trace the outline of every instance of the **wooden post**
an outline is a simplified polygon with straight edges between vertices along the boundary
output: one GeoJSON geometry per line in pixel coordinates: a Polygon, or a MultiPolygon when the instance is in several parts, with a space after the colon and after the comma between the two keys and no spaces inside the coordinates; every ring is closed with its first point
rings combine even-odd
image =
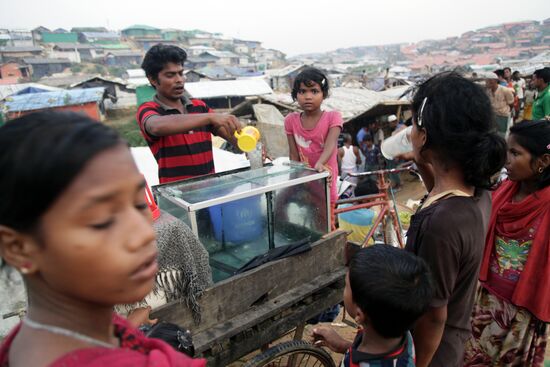
{"type": "Polygon", "coordinates": [[[293,340],[301,340],[303,339],[303,335],[305,328],[305,324],[301,323],[303,324],[298,325],[296,328],[293,340]]]}

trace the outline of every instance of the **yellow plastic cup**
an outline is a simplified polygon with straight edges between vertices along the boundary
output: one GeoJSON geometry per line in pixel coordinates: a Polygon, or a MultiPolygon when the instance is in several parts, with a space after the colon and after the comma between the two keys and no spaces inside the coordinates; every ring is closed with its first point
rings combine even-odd
{"type": "Polygon", "coordinates": [[[261,136],[259,130],[252,126],[247,126],[242,129],[240,133],[236,131],[234,134],[237,139],[237,144],[240,150],[244,152],[249,152],[255,149],[257,143],[260,139],[261,136]]]}

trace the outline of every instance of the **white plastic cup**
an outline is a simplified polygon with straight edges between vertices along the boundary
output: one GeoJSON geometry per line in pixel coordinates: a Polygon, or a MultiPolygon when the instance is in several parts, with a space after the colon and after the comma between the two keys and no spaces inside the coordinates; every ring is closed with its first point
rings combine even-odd
{"type": "Polygon", "coordinates": [[[381,144],[381,152],[383,156],[387,159],[392,160],[397,156],[407,153],[412,152],[413,148],[411,138],[412,126],[410,126],[404,129],[403,129],[396,134],[384,140],[381,144]]]}

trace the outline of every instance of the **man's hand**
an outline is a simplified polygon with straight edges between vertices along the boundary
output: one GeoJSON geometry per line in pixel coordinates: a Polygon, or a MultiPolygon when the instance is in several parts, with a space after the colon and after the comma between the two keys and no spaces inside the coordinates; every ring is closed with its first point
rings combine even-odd
{"type": "Polygon", "coordinates": [[[314,345],[319,346],[325,346],[337,353],[343,354],[350,347],[352,343],[348,341],[343,338],[331,328],[323,326],[320,326],[313,329],[313,334],[312,334],[314,345]]]}
{"type": "Polygon", "coordinates": [[[240,131],[241,127],[241,123],[239,121],[235,116],[228,114],[211,114],[210,118],[210,122],[214,129],[214,131],[218,131],[223,130],[228,136],[232,136],[235,131],[240,131]]]}

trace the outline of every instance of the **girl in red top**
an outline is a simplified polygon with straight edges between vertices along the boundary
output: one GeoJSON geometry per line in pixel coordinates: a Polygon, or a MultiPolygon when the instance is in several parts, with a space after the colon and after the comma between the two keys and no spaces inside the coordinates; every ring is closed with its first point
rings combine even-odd
{"type": "Polygon", "coordinates": [[[473,337],[467,344],[465,358],[466,366],[496,365],[501,366],[543,366],[550,318],[550,126],[546,121],[521,122],[511,128],[508,140],[508,154],[506,166],[509,178],[494,192],[492,212],[480,274],[481,287],[478,291],[472,317],[473,337]]]}
{"type": "Polygon", "coordinates": [[[83,366],[205,366],[204,360],[193,360],[159,340],[147,338],[122,318],[113,314],[113,305],[138,302],[151,291],[157,269],[155,239],[151,216],[144,195],[145,181],[137,169],[126,143],[110,128],[78,114],[39,112],[9,122],[0,129],[0,191],[5,196],[0,211],[0,254],[4,262],[20,271],[23,276],[28,296],[28,312],[22,323],[15,327],[0,348],[0,367],[83,366]]]}

